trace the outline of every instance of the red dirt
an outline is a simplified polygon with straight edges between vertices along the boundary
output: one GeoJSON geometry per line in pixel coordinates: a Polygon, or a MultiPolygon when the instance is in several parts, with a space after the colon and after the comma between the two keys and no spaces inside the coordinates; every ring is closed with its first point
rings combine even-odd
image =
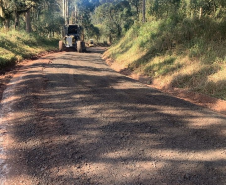
{"type": "Polygon", "coordinates": [[[27,65],[33,61],[38,59],[51,53],[56,52],[54,51],[50,52],[44,52],[38,55],[34,56],[30,59],[26,59],[18,63],[14,66],[9,67],[2,69],[0,69],[0,101],[1,103],[3,93],[7,85],[10,81],[12,77],[13,77],[15,73],[16,74],[21,67],[27,65]]]}

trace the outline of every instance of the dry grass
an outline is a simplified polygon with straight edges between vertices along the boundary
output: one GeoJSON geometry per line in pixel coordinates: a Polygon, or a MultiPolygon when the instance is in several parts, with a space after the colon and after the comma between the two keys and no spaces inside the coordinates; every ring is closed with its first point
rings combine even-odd
{"type": "MultiPolygon", "coordinates": [[[[162,33],[161,30],[156,31],[156,30],[149,34],[149,37],[143,34],[142,30],[146,30],[152,26],[148,25],[144,25],[137,31],[137,35],[131,31],[117,44],[113,46],[104,54],[105,56],[113,59],[118,65],[122,65],[123,67],[128,68],[136,73],[140,73],[151,77],[153,81],[161,83],[162,86],[168,87],[185,88],[192,91],[198,92],[215,97],[226,100],[226,40],[217,40],[213,41],[213,39],[203,38],[201,33],[192,40],[179,43],[174,42],[173,38],[176,37],[172,34],[167,34],[168,41],[159,33],[159,37],[157,32],[162,33]],[[170,45],[165,43],[171,40],[170,45]],[[136,35],[132,40],[131,35],[136,35]]],[[[159,29],[158,27],[159,23],[148,23],[150,24],[154,24],[155,29],[159,29]]]]}
{"type": "Polygon", "coordinates": [[[16,62],[20,62],[22,60],[26,58],[30,58],[31,57],[39,54],[39,53],[51,50],[56,50],[58,46],[57,41],[58,40],[54,39],[41,38],[33,34],[28,34],[25,32],[10,31],[5,33],[1,31],[0,36],[0,69],[2,69],[10,65],[14,65],[16,62]]]}

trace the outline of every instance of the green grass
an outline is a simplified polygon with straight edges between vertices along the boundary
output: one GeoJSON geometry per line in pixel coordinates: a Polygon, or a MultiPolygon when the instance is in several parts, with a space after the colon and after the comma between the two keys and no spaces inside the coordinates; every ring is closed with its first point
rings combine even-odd
{"type": "Polygon", "coordinates": [[[0,34],[0,70],[4,69],[6,67],[14,65],[18,62],[22,61],[23,59],[30,58],[44,52],[58,49],[58,41],[59,40],[55,39],[42,38],[34,34],[29,34],[25,32],[21,31],[20,32],[16,31],[12,31],[6,32],[1,31],[0,34]]]}
{"type": "Polygon", "coordinates": [[[225,30],[226,24],[226,20],[215,20],[207,17],[202,19],[203,20],[183,18],[185,19],[175,18],[177,19],[170,18],[148,22],[144,24],[135,24],[119,42],[112,46],[109,50],[105,52],[105,58],[107,57],[111,58],[120,65],[131,70],[135,73],[139,73],[151,77],[153,82],[161,84],[161,86],[169,87],[184,88],[197,92],[203,93],[211,96],[226,100],[226,34],[225,30]]]}

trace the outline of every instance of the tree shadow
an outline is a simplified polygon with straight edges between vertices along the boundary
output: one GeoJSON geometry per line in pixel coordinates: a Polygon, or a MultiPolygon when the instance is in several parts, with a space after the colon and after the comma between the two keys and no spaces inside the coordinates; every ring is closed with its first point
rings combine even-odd
{"type": "Polygon", "coordinates": [[[63,55],[62,60],[56,59],[49,63],[36,63],[31,66],[28,74],[25,69],[23,77],[8,86],[6,93],[11,93],[16,99],[5,99],[2,107],[10,106],[14,110],[14,114],[4,114],[5,118],[10,115],[12,116],[1,124],[8,124],[8,131],[14,140],[9,151],[8,163],[21,170],[12,169],[15,178],[22,175],[31,177],[36,184],[165,184],[225,184],[226,174],[225,168],[226,164],[225,150],[226,146],[225,140],[226,118],[211,111],[145,86],[136,81],[121,75],[109,69],[95,54],[91,56],[81,55],[79,60],[71,53],[65,53],[69,56],[63,55]],[[76,62],[84,59],[84,62],[76,62]],[[66,59],[71,57],[71,61],[66,59]],[[43,72],[39,70],[43,67],[43,72]]]}
{"type": "Polygon", "coordinates": [[[208,65],[209,66],[205,66],[197,71],[191,74],[188,74],[175,76],[171,83],[171,86],[174,87],[184,88],[188,88],[194,91],[202,93],[210,96],[217,97],[221,98],[222,99],[224,92],[226,92],[225,86],[226,82],[225,80],[219,80],[215,82],[209,80],[209,76],[210,76],[221,71],[221,68],[219,67],[208,65]]]}

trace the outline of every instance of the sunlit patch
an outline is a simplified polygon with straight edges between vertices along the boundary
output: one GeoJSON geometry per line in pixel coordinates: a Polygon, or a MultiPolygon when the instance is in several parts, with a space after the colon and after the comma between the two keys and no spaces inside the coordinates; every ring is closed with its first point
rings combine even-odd
{"type": "Polygon", "coordinates": [[[184,152],[176,150],[159,150],[153,149],[149,152],[152,152],[151,155],[146,155],[150,158],[157,159],[155,160],[162,161],[171,162],[175,161],[188,162],[196,162],[207,161],[226,160],[226,156],[225,151],[224,149],[213,150],[195,151],[184,152]]]}
{"type": "Polygon", "coordinates": [[[18,121],[23,119],[24,118],[28,118],[32,116],[32,114],[28,114],[27,112],[23,111],[14,112],[9,108],[8,112],[6,113],[8,114],[3,114],[5,115],[1,117],[2,121],[2,124],[7,124],[5,123],[10,124],[12,124],[10,123],[16,120],[18,121]]]}
{"type": "Polygon", "coordinates": [[[101,157],[105,158],[105,157],[114,159],[127,157],[131,157],[132,154],[131,151],[125,150],[118,150],[114,152],[110,152],[102,154],[101,157]]]}
{"type": "Polygon", "coordinates": [[[218,100],[215,104],[215,106],[213,108],[214,110],[219,111],[225,114],[226,114],[226,101],[218,100]]]}
{"type": "Polygon", "coordinates": [[[223,124],[223,121],[220,119],[218,119],[214,117],[208,116],[210,117],[199,117],[192,119],[188,122],[188,127],[191,128],[195,129],[202,128],[202,129],[205,128],[209,128],[211,126],[215,126],[219,125],[218,126],[223,124]]]}
{"type": "Polygon", "coordinates": [[[11,102],[16,101],[21,97],[18,96],[10,96],[2,100],[2,103],[7,103],[11,102]]]}
{"type": "MultiPolygon", "coordinates": [[[[168,119],[169,123],[174,121],[176,119],[175,124],[182,124],[187,126],[191,129],[205,128],[205,127],[209,128],[211,126],[222,125],[223,123],[222,119],[220,117],[219,119],[215,117],[213,113],[209,112],[206,112],[206,114],[200,111],[201,112],[197,111],[195,112],[186,108],[182,109],[181,107],[180,110],[173,108],[165,107],[161,107],[161,113],[163,113],[170,116],[172,119],[173,120],[168,119]]],[[[208,111],[207,109],[206,111],[208,111]]]]}
{"type": "MultiPolygon", "coordinates": [[[[223,136],[224,138],[226,135],[226,129],[222,129],[219,134],[223,136]]],[[[226,154],[226,150],[225,148],[225,152],[226,154]]]]}
{"type": "MultiPolygon", "coordinates": [[[[84,172],[91,178],[95,178],[105,179],[104,183],[107,184],[113,184],[111,183],[117,184],[136,181],[138,178],[142,176],[142,178],[146,179],[150,178],[154,175],[156,176],[159,169],[155,165],[154,161],[145,161],[147,162],[139,161],[133,161],[133,160],[126,163],[120,162],[119,160],[117,161],[110,159],[102,158],[101,157],[100,162],[95,162],[89,163],[85,165],[81,168],[83,172],[84,172]]],[[[159,168],[163,167],[165,163],[159,163],[159,168]]]]}
{"type": "Polygon", "coordinates": [[[26,175],[25,173],[22,175],[17,175],[11,176],[6,180],[5,185],[15,185],[13,184],[19,185],[23,185],[27,184],[28,185],[33,184],[37,184],[39,182],[38,179],[39,178],[36,178],[33,176],[26,175]]]}
{"type": "Polygon", "coordinates": [[[222,68],[222,69],[215,73],[213,73],[213,74],[208,76],[208,81],[212,81],[216,83],[221,81],[225,81],[224,80],[226,76],[226,68],[222,68]]]}
{"type": "Polygon", "coordinates": [[[167,162],[163,161],[160,161],[154,160],[153,159],[149,161],[141,161],[137,162],[136,166],[138,167],[136,168],[140,168],[139,169],[147,171],[148,169],[148,171],[152,170],[154,171],[158,169],[162,169],[163,167],[167,165],[167,162]]]}

